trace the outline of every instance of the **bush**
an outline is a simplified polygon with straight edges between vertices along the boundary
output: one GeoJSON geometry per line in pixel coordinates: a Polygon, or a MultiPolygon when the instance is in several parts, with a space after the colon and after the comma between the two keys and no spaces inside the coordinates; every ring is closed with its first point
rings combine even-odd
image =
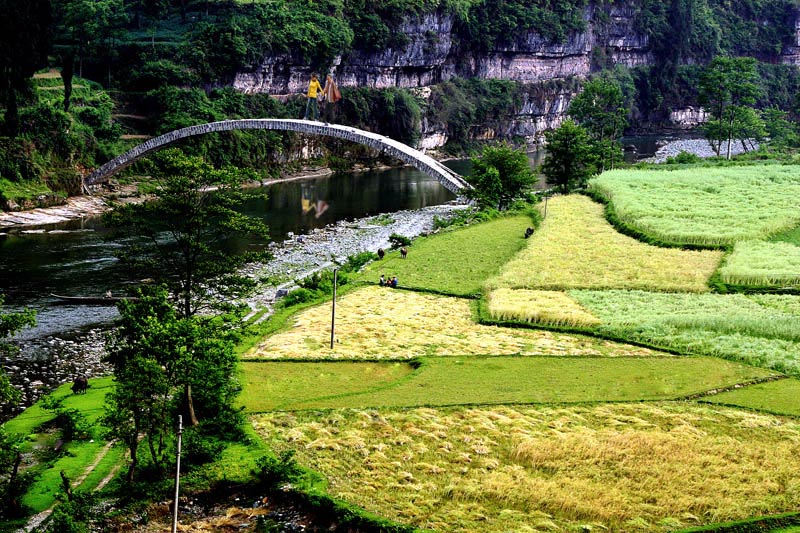
{"type": "Polygon", "coordinates": [[[308,302],[313,300],[316,298],[316,294],[311,290],[304,288],[299,288],[290,292],[287,296],[283,298],[282,303],[283,306],[288,307],[308,302]]]}
{"type": "Polygon", "coordinates": [[[258,470],[256,474],[260,482],[270,488],[277,488],[280,484],[292,481],[301,474],[301,469],[297,464],[294,457],[295,452],[292,450],[286,450],[278,456],[270,455],[266,455],[257,460],[257,466],[258,470]]]}
{"type": "Polygon", "coordinates": [[[703,158],[701,158],[695,154],[682,150],[674,156],[667,157],[665,161],[666,164],[691,164],[701,162],[703,158]]]}
{"type": "Polygon", "coordinates": [[[215,460],[222,452],[226,447],[225,443],[215,436],[204,434],[202,426],[198,427],[189,427],[184,430],[182,443],[186,465],[194,466],[211,462],[215,460]]]}
{"type": "Polygon", "coordinates": [[[392,233],[389,238],[391,244],[391,248],[395,249],[411,245],[411,239],[405,236],[396,233],[392,233]]]}

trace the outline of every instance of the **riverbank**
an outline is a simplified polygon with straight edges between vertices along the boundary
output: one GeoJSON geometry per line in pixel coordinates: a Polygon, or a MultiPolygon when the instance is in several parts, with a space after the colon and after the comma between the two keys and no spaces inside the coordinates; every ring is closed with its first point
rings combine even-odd
{"type": "MultiPolygon", "coordinates": [[[[659,147],[654,156],[645,160],[646,162],[655,163],[661,163],[665,162],[667,158],[676,156],[682,152],[687,152],[702,158],[708,158],[717,157],[708,141],[704,138],[697,138],[695,139],[677,139],[669,142],[659,147]]],[[[750,145],[746,151],[739,139],[732,143],[731,150],[731,155],[738,155],[747,151],[758,149],[759,143],[752,141],[745,141],[750,145]]],[[[723,149],[724,151],[728,148],[724,145],[723,149]]]]}

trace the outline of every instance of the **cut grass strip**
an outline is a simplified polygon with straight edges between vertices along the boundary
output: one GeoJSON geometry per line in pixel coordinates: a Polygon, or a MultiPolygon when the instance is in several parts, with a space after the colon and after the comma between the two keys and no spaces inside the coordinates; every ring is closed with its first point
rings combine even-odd
{"type": "Polygon", "coordinates": [[[619,221],[659,241],[688,245],[725,246],[744,240],[760,240],[781,232],[788,231],[800,225],[800,166],[778,165],[759,165],[744,167],[707,168],[691,168],[668,171],[660,170],[615,170],[607,172],[589,182],[589,190],[609,200],[619,221]]]}
{"type": "Polygon", "coordinates": [[[502,268],[500,275],[488,282],[488,288],[563,290],[575,288],[596,289],[634,289],[683,292],[707,292],[709,280],[722,259],[722,253],[717,251],[690,251],[660,248],[648,245],[617,232],[603,217],[603,206],[582,195],[553,197],[549,203],[547,216],[537,232],[528,241],[527,247],[502,268]]]}
{"type": "Polygon", "coordinates": [[[704,402],[744,407],[776,414],[800,417],[800,379],[784,379],[776,381],[761,383],[703,398],[704,402]]]}
{"type": "Polygon", "coordinates": [[[489,294],[487,298],[487,309],[493,320],[502,321],[519,321],[536,324],[559,327],[588,328],[599,325],[601,321],[578,304],[576,300],[563,292],[555,291],[534,291],[522,289],[497,289],[489,294]]]}
{"type": "Polygon", "coordinates": [[[523,357],[453,357],[449,358],[422,358],[419,368],[412,373],[409,365],[341,362],[318,363],[284,362],[243,364],[244,388],[242,399],[249,412],[323,408],[360,408],[545,403],[607,402],[675,399],[774,375],[769,371],[712,358],[681,357],[623,358],[523,357]]]}
{"type": "Polygon", "coordinates": [[[408,259],[401,259],[398,252],[390,252],[384,260],[372,263],[354,279],[376,284],[381,274],[391,277],[396,275],[401,286],[459,296],[478,295],[485,280],[499,271],[500,267],[522,248],[526,242],[524,238],[525,229],[533,224],[529,216],[517,215],[504,217],[480,224],[414,240],[408,251],[408,259]]]}
{"type": "Polygon", "coordinates": [[[458,408],[437,409],[305,411],[252,416],[257,431],[277,453],[292,448],[299,462],[321,472],[329,482],[328,493],[385,517],[421,528],[448,531],[476,531],[577,530],[588,527],[604,531],[672,531],[685,527],[792,511],[800,507],[800,425],[796,421],[724,407],[676,403],[668,404],[619,404],[594,406],[458,408]]]}
{"type": "Polygon", "coordinates": [[[398,359],[432,355],[480,355],[487,354],[556,355],[647,356],[661,353],[653,350],[577,335],[479,325],[471,320],[470,304],[468,300],[379,287],[366,287],[346,294],[336,302],[336,341],[332,351],[330,347],[331,303],[303,310],[293,320],[293,327],[268,337],[253,349],[244,354],[243,358],[278,359],[398,359]]]}

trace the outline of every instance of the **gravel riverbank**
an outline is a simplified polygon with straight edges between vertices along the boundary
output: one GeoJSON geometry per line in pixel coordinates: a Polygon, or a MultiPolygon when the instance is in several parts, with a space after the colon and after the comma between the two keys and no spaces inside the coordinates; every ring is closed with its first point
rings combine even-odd
{"type": "MultiPolygon", "coordinates": [[[[677,155],[681,152],[686,152],[694,154],[702,158],[710,158],[716,156],[711,146],[707,140],[703,138],[695,139],[677,139],[669,142],[658,148],[654,157],[645,160],[646,162],[657,163],[664,163],[668,157],[673,157],[677,155]]],[[[731,150],[731,155],[736,155],[746,152],[741,141],[737,140],[732,143],[731,150]]],[[[746,141],[749,150],[757,149],[759,144],[752,141],[746,141]]]]}

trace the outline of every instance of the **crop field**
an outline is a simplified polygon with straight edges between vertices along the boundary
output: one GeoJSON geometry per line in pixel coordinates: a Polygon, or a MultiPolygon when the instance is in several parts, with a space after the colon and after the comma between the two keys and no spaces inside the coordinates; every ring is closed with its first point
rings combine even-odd
{"type": "Polygon", "coordinates": [[[668,294],[639,291],[570,291],[569,294],[594,315],[602,320],[602,324],[596,328],[599,332],[689,353],[717,356],[800,376],[800,296],[770,295],[668,294]]]}
{"type": "Polygon", "coordinates": [[[574,195],[551,198],[549,202],[547,216],[540,228],[528,241],[528,246],[504,266],[499,275],[488,282],[490,288],[561,290],[574,288],[597,289],[636,289],[660,291],[703,292],[708,290],[707,282],[722,260],[722,253],[715,251],[688,251],[651,246],[619,233],[604,219],[603,206],[586,197],[574,195]]]}
{"type": "Polygon", "coordinates": [[[523,531],[591,528],[595,530],[665,531],[702,524],[796,510],[800,504],[800,424],[795,420],[718,406],[663,403],[559,407],[425,408],[394,410],[354,410],[281,412],[252,416],[254,427],[270,446],[279,451],[293,448],[300,463],[309,465],[327,477],[329,494],[405,524],[446,531],[523,531]]]}
{"type": "Polygon", "coordinates": [[[336,302],[335,348],[330,349],[331,305],[321,305],[302,311],[295,317],[289,330],[268,337],[255,348],[245,354],[243,358],[274,359],[405,359],[429,355],[528,355],[645,356],[659,353],[652,350],[583,336],[550,332],[479,325],[472,320],[469,300],[425,294],[375,286],[370,286],[348,293],[336,302]]]}
{"type": "Polygon", "coordinates": [[[525,245],[524,232],[532,224],[529,217],[520,215],[505,217],[467,228],[446,232],[427,238],[416,239],[408,249],[408,259],[401,259],[398,252],[390,252],[384,260],[371,263],[362,274],[355,276],[356,280],[377,283],[380,275],[397,276],[401,286],[425,289],[452,295],[465,296],[479,294],[485,279],[497,273],[504,264],[525,245]]]}
{"type": "Polygon", "coordinates": [[[705,402],[742,407],[782,415],[800,417],[800,379],[782,379],[777,381],[765,382],[703,398],[705,402]]]}
{"type": "Polygon", "coordinates": [[[402,407],[543,403],[577,403],[582,402],[660,400],[676,399],[778,375],[765,370],[712,358],[692,357],[609,358],[565,357],[507,357],[477,357],[421,358],[414,370],[407,364],[391,363],[321,362],[260,362],[244,363],[242,400],[249,412],[307,409],[402,407]]]}
{"type": "Polygon", "coordinates": [[[736,244],[733,250],[719,270],[723,282],[734,285],[755,286],[800,286],[800,246],[785,242],[753,241],[744,241],[736,244]]]}
{"type": "Polygon", "coordinates": [[[800,225],[800,167],[785,165],[761,165],[757,166],[671,170],[616,170],[605,173],[590,181],[589,188],[609,201],[621,222],[663,242],[712,246],[730,245],[743,240],[761,240],[781,232],[786,232],[800,225]]]}
{"type": "Polygon", "coordinates": [[[487,307],[490,315],[494,320],[503,321],[518,321],[547,326],[560,326],[580,328],[590,328],[601,324],[601,320],[593,315],[565,292],[557,291],[537,291],[522,289],[509,289],[505,288],[492,291],[487,296],[487,307]]]}

